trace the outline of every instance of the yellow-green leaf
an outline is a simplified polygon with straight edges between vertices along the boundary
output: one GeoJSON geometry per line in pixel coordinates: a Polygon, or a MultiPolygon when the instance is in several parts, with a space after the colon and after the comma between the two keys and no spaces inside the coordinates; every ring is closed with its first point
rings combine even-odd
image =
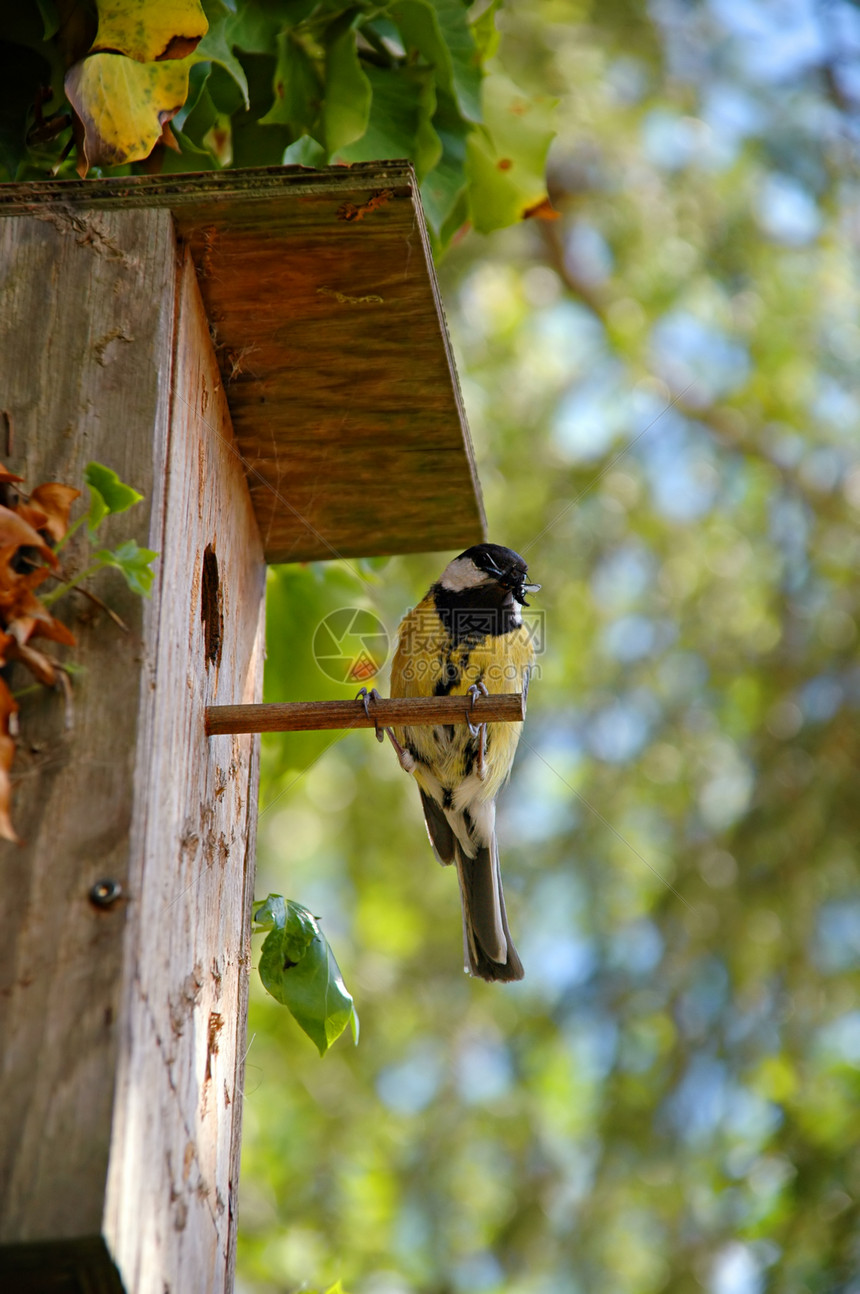
{"type": "Polygon", "coordinates": [[[545,174],[546,156],[554,133],[551,116],[555,100],[532,100],[507,78],[498,73],[485,77],[482,88],[483,113],[486,129],[472,131],[467,140],[467,172],[469,180],[471,216],[475,229],[486,233],[542,211],[547,203],[545,174]]]}
{"type": "Polygon", "coordinates": [[[66,94],[79,120],[84,135],[79,147],[78,171],[84,176],[91,166],[114,166],[146,158],[162,134],[163,128],[184,103],[188,93],[189,60],[170,60],[143,64],[119,54],[98,53],[88,56],[70,68],[65,79],[66,94]]]}
{"type": "Polygon", "coordinates": [[[199,0],[98,0],[99,25],[92,52],[117,52],[141,62],[183,59],[193,51],[208,29],[208,23],[199,0]]]}

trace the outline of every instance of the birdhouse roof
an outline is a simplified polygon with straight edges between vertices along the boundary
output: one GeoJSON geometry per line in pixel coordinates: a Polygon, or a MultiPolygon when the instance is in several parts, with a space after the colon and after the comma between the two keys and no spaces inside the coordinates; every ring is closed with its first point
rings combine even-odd
{"type": "Polygon", "coordinates": [[[276,562],[468,547],[484,538],[485,524],[475,464],[413,170],[407,162],[374,163],[317,170],[295,167],[102,180],[23,182],[0,186],[0,215],[33,214],[55,205],[75,209],[169,208],[180,239],[191,249],[267,559],[276,562]]]}

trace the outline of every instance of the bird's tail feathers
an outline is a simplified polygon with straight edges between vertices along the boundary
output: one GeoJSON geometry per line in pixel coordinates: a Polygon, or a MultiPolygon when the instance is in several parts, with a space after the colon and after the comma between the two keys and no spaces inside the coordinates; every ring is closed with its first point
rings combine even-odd
{"type": "Polygon", "coordinates": [[[510,935],[502,886],[496,839],[493,831],[487,844],[478,846],[474,857],[467,853],[459,839],[454,839],[454,851],[460,887],[463,917],[465,969],[472,975],[490,981],[515,981],[523,978],[523,967],[510,935]]]}

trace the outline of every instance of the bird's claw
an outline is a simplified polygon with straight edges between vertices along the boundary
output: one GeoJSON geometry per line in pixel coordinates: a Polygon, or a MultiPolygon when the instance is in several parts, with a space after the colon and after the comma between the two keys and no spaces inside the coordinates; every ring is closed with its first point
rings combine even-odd
{"type": "MultiPolygon", "coordinates": [[[[466,690],[471,699],[470,708],[473,709],[479,695],[485,696],[489,695],[487,687],[481,680],[473,684],[466,690]]],[[[467,723],[472,736],[477,737],[482,728],[485,728],[485,724],[474,725],[471,720],[467,718],[467,723]]]]}
{"type": "MultiPolygon", "coordinates": [[[[382,743],[387,735],[396,753],[401,766],[406,772],[411,774],[416,766],[414,756],[397,741],[391,728],[382,728],[374,721],[375,734],[378,741],[382,743]]],[[[370,700],[376,701],[382,699],[376,688],[369,690],[363,686],[357,694],[355,699],[362,699],[365,712],[368,718],[373,718],[370,714],[369,705],[370,700]]]]}
{"type": "MultiPolygon", "coordinates": [[[[474,724],[467,717],[467,723],[472,736],[478,738],[478,751],[476,769],[476,773],[479,780],[484,780],[484,765],[486,734],[486,723],[474,724]]],[[[484,682],[480,680],[468,687],[467,692],[471,699],[471,708],[475,707],[478,695],[488,696],[489,692],[484,682]]]]}
{"type": "MultiPolygon", "coordinates": [[[[377,689],[373,687],[369,692],[366,687],[362,687],[356,695],[356,699],[362,699],[364,710],[367,717],[371,718],[369,707],[369,700],[377,701],[381,699],[380,695],[377,689]]],[[[384,742],[385,732],[390,730],[381,729],[376,721],[374,721],[375,734],[377,739],[380,743],[384,742]]]]}

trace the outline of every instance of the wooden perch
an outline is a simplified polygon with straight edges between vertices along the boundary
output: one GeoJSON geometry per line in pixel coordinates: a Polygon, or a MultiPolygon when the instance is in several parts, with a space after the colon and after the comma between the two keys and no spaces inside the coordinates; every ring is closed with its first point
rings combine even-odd
{"type": "Polygon", "coordinates": [[[271,704],[217,705],[206,707],[206,733],[211,736],[234,733],[276,732],[385,727],[396,725],[424,726],[488,722],[522,722],[525,717],[525,699],[521,693],[478,696],[472,704],[472,696],[413,698],[368,698],[367,713],[362,699],[271,704]]]}

